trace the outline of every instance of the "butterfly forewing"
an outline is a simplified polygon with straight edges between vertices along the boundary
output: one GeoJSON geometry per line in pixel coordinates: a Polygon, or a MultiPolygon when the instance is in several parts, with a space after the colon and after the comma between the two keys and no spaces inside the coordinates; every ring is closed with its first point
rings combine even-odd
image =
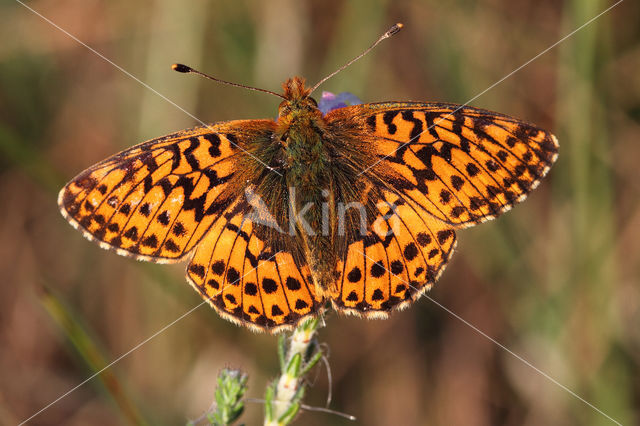
{"type": "MultiPolygon", "coordinates": [[[[119,253],[157,262],[178,260],[192,250],[208,230],[217,216],[238,195],[228,186],[236,171],[237,156],[244,138],[251,138],[250,129],[246,128],[244,120],[186,130],[141,144],[115,155],[83,172],[63,188],[59,196],[59,205],[64,216],[88,238],[98,240],[104,248],[117,249],[119,253]]],[[[269,130],[274,122],[254,120],[253,128],[260,124],[269,130]]]]}
{"type": "Polygon", "coordinates": [[[363,137],[370,139],[379,161],[368,171],[370,175],[384,175],[383,183],[398,189],[406,199],[420,206],[436,218],[455,226],[469,226],[493,218],[524,198],[539,182],[556,158],[558,145],[555,136],[537,127],[504,115],[470,107],[447,104],[401,103],[378,103],[352,106],[336,110],[328,115],[328,120],[347,121],[361,120],[363,137]]]}

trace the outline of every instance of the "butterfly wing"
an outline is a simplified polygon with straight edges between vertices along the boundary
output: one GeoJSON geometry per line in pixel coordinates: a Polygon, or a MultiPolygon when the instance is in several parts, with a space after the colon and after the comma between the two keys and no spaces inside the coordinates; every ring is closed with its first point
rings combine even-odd
{"type": "Polygon", "coordinates": [[[451,226],[432,217],[422,209],[416,208],[391,191],[381,191],[381,197],[376,204],[379,213],[370,226],[366,235],[349,245],[342,260],[338,266],[339,277],[336,294],[332,295],[332,302],[335,309],[344,313],[372,317],[385,317],[392,310],[401,309],[407,306],[433,285],[443,270],[454,250],[456,241],[455,233],[451,226]]]}
{"type": "Polygon", "coordinates": [[[291,252],[274,248],[270,241],[266,241],[264,231],[259,224],[254,223],[243,200],[238,200],[235,204],[229,207],[215,222],[212,229],[197,247],[187,268],[188,281],[218,312],[222,316],[234,322],[247,325],[257,330],[267,330],[273,332],[291,328],[310,315],[316,315],[322,308],[322,299],[316,296],[308,267],[295,260],[291,252]]]}
{"type": "Polygon", "coordinates": [[[171,262],[179,260],[192,251],[219,215],[236,197],[232,185],[239,157],[246,155],[242,146],[253,140],[266,137],[272,133],[275,123],[269,120],[249,120],[228,122],[186,130],[134,146],[97,164],[78,175],[61,190],[58,200],[60,209],[65,218],[87,238],[98,241],[103,248],[114,249],[120,254],[157,262],[171,262]]]}
{"type": "Polygon", "coordinates": [[[558,143],[554,135],[533,125],[501,114],[466,106],[436,103],[398,103],[391,102],[359,105],[338,109],[329,113],[326,118],[335,127],[357,127],[362,137],[370,142],[372,154],[378,158],[363,173],[401,192],[406,201],[425,210],[434,217],[455,227],[466,227],[494,218],[525,198],[528,193],[536,187],[557,157],[558,143]]]}
{"type": "Polygon", "coordinates": [[[316,299],[314,288],[310,283],[308,267],[290,252],[293,246],[286,236],[281,237],[277,248],[270,242],[264,226],[255,224],[250,214],[256,210],[247,201],[245,190],[246,177],[242,173],[253,167],[261,171],[251,176],[265,176],[272,180],[277,177],[254,160],[250,151],[269,145],[276,124],[268,119],[230,122],[191,129],[146,142],[115,155],[81,173],[62,189],[59,196],[60,209],[67,220],[89,239],[98,241],[103,248],[114,249],[121,254],[156,262],[176,262],[191,254],[191,260],[187,268],[187,280],[223,317],[256,329],[273,331],[291,327],[307,316],[317,314],[322,301],[316,299]]]}
{"type": "MultiPolygon", "coordinates": [[[[454,249],[456,238],[454,229],[470,226],[493,218],[524,199],[546,173],[557,156],[558,145],[555,136],[530,124],[496,113],[470,107],[448,104],[391,102],[359,105],[337,109],[326,115],[330,131],[337,134],[344,128],[359,141],[367,141],[356,150],[367,152],[361,159],[365,163],[357,178],[366,182],[363,187],[374,188],[362,197],[378,196],[377,217],[370,223],[365,236],[350,242],[338,267],[340,275],[331,301],[337,310],[351,314],[384,317],[389,311],[405,307],[432,286],[445,267],[454,249]]],[[[345,140],[345,151],[358,142],[345,140]]]]}

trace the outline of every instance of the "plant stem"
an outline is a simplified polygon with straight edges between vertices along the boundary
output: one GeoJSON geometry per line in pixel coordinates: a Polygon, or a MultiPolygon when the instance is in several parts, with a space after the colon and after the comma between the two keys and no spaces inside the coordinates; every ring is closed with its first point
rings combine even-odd
{"type": "Polygon", "coordinates": [[[303,382],[304,375],[320,360],[322,353],[315,338],[315,334],[319,325],[319,318],[314,318],[303,323],[294,330],[289,339],[285,339],[282,334],[278,339],[278,352],[281,372],[280,377],[273,381],[267,388],[265,396],[265,426],[280,426],[289,424],[298,413],[305,390],[303,382]]]}

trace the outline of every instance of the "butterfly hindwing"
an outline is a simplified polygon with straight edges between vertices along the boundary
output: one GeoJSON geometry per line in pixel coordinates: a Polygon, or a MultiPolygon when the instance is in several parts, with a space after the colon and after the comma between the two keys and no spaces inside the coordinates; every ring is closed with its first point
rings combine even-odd
{"type": "Polygon", "coordinates": [[[370,175],[383,176],[382,183],[389,184],[438,219],[457,227],[469,226],[495,217],[525,198],[547,172],[557,156],[558,145],[555,136],[537,127],[504,115],[466,106],[432,103],[396,103],[391,102],[359,105],[339,109],[327,114],[328,121],[347,123],[359,122],[362,138],[369,140],[379,161],[368,171],[370,175]]]}
{"type": "Polygon", "coordinates": [[[236,172],[237,153],[258,133],[271,132],[275,123],[269,120],[253,120],[222,123],[183,131],[137,145],[111,157],[81,173],[61,190],[58,201],[62,213],[73,226],[81,230],[87,238],[98,241],[103,248],[115,249],[121,254],[158,262],[176,261],[190,252],[207,231],[217,216],[236,196],[228,185],[236,172]]]}
{"type": "Polygon", "coordinates": [[[349,245],[344,258],[337,267],[340,274],[337,287],[337,294],[333,295],[333,305],[336,310],[350,314],[377,317],[385,317],[390,311],[404,308],[432,286],[442,272],[455,247],[456,237],[452,228],[443,222],[435,219],[421,209],[415,207],[396,194],[385,190],[377,204],[378,215],[372,222],[366,235],[349,245]]]}
{"type": "Polygon", "coordinates": [[[223,317],[261,330],[266,329],[273,331],[291,327],[310,315],[316,315],[321,308],[322,300],[316,298],[314,287],[309,278],[309,268],[304,265],[300,266],[289,252],[273,250],[269,243],[262,240],[256,226],[242,210],[231,206],[215,223],[208,234],[197,247],[187,269],[188,280],[223,317]]]}

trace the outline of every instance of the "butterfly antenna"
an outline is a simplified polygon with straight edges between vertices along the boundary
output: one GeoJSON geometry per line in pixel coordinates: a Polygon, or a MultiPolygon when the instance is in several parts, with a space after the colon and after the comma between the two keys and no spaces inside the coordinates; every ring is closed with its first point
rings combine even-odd
{"type": "Polygon", "coordinates": [[[386,39],[398,33],[403,27],[403,23],[397,23],[394,25],[381,36],[372,45],[359,55],[351,60],[343,66],[332,73],[325,77],[312,87],[310,93],[314,91],[317,88],[323,83],[355,62],[367,54],[381,42],[386,39]]]}
{"type": "Polygon", "coordinates": [[[277,93],[269,90],[258,88],[237,83],[233,83],[213,77],[194,69],[186,65],[177,63],[171,66],[173,70],[182,73],[190,73],[198,75],[214,81],[232,86],[243,88],[247,89],[266,93],[274,95],[281,98],[286,99],[283,95],[277,93]]]}

